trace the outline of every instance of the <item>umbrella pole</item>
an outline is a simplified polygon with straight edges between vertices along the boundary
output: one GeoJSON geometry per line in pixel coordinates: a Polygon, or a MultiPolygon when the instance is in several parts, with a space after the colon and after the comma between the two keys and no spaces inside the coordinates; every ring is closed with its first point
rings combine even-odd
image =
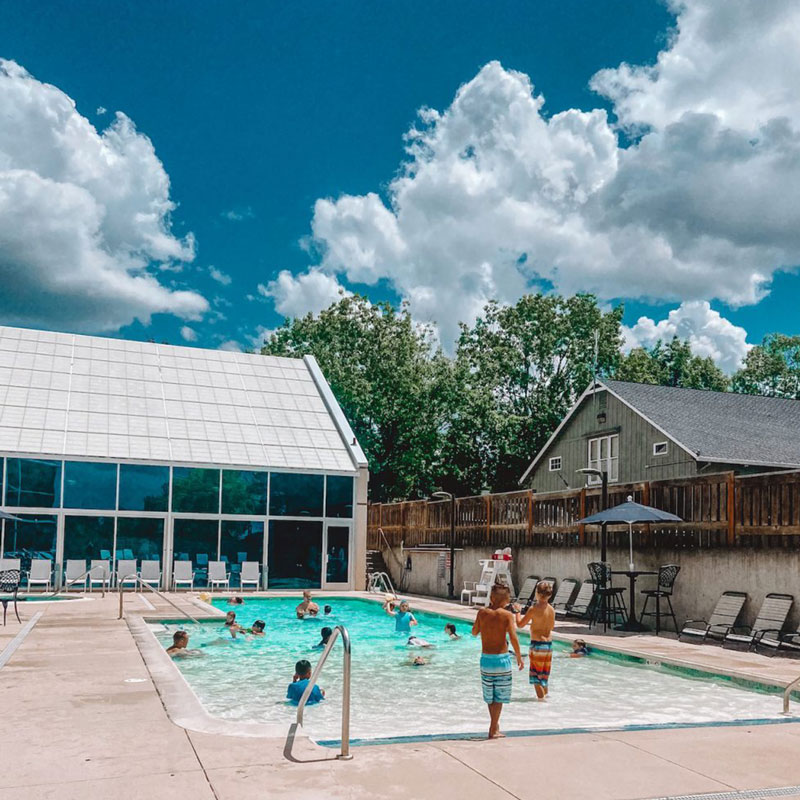
{"type": "Polygon", "coordinates": [[[631,571],[634,571],[633,547],[632,532],[632,523],[629,523],[629,567],[631,571]]]}

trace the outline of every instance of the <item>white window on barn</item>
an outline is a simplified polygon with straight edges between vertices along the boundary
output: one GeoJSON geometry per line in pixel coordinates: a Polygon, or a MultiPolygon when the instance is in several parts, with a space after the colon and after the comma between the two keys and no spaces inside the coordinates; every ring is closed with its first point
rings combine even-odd
{"type": "MultiPolygon", "coordinates": [[[[619,439],[618,433],[605,436],[593,438],[588,441],[588,467],[607,472],[609,482],[617,481],[619,473],[618,467],[619,457],[618,453],[619,439]]],[[[601,483],[601,477],[594,475],[588,475],[588,483],[592,485],[601,483]]]]}
{"type": "Polygon", "coordinates": [[[656,456],[666,455],[668,452],[668,442],[665,441],[661,442],[657,442],[653,444],[653,455],[656,456]]]}
{"type": "Polygon", "coordinates": [[[559,457],[551,457],[549,460],[549,471],[557,471],[561,470],[562,466],[562,457],[558,456],[559,457]]]}

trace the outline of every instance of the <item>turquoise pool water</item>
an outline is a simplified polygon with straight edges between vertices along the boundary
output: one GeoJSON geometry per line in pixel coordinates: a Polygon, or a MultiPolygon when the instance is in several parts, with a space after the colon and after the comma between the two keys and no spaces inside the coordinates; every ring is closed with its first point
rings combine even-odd
{"type": "MultiPolygon", "coordinates": [[[[266,622],[266,637],[228,643],[222,623],[187,625],[170,622],[154,626],[154,631],[164,646],[171,642],[171,632],[183,626],[191,633],[190,648],[205,644],[202,657],[174,661],[209,713],[225,720],[291,724],[297,711],[284,700],[296,661],[304,657],[315,664],[320,651],[312,649],[325,625],[346,624],[352,640],[352,737],[364,739],[435,734],[481,732],[487,725],[487,710],[482,700],[478,670],[479,642],[470,636],[468,623],[425,612],[414,612],[420,624],[413,632],[435,644],[436,649],[422,651],[406,647],[407,635],[394,633],[394,620],[385,614],[377,602],[348,598],[327,598],[334,611],[329,618],[295,620],[296,598],[247,599],[244,606],[229,607],[225,601],[214,601],[220,609],[235,608],[238,622],[248,626],[259,617],[266,622]],[[463,639],[450,642],[443,630],[447,621],[454,621],[463,639]],[[411,657],[421,654],[431,659],[424,667],[411,666],[411,657]]],[[[567,659],[565,647],[556,643],[549,700],[538,703],[525,671],[514,674],[513,701],[503,710],[502,723],[504,730],[541,730],[723,722],[752,719],[780,719],[780,698],[738,686],[725,679],[692,678],[598,653],[584,659],[567,659]]],[[[320,684],[327,692],[327,701],[306,709],[305,730],[317,739],[338,739],[340,732],[342,658],[338,644],[322,674],[320,684]]]]}

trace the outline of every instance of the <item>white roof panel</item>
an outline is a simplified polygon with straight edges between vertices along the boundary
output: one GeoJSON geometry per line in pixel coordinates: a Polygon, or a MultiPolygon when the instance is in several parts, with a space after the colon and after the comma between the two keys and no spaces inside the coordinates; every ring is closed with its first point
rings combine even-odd
{"type": "Polygon", "coordinates": [[[293,359],[13,328],[0,325],[0,449],[19,453],[157,461],[194,462],[228,467],[352,471],[365,464],[359,448],[349,442],[351,433],[313,359],[293,359]]]}

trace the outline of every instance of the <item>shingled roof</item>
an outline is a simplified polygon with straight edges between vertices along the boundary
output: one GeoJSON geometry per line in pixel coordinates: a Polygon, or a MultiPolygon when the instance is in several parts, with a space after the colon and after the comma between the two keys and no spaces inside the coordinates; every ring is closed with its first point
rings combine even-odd
{"type": "Polygon", "coordinates": [[[788,399],[613,381],[598,382],[700,460],[753,465],[800,467],[800,401],[788,399]]]}

